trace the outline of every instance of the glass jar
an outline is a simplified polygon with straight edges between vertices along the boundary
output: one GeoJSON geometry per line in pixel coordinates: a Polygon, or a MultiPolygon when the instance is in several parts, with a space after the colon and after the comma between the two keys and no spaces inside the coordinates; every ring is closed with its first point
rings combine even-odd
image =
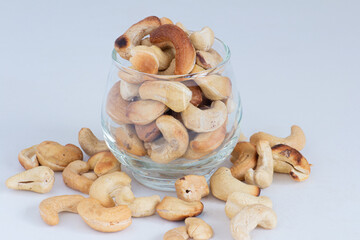
{"type": "Polygon", "coordinates": [[[213,47],[222,57],[222,62],[213,68],[186,75],[158,75],[142,73],[131,68],[130,62],[121,58],[114,49],[112,53],[113,63],[108,78],[106,92],[103,99],[102,112],[102,127],[105,141],[111,151],[119,161],[131,171],[136,180],[144,185],[154,189],[166,191],[174,191],[174,184],[177,179],[189,174],[204,175],[208,181],[212,174],[221,163],[228,158],[236,144],[240,134],[240,123],[242,116],[241,102],[237,84],[230,61],[230,49],[220,40],[216,38],[213,47]],[[230,88],[227,95],[218,97],[217,88],[226,86],[230,88]],[[178,95],[178,87],[189,89],[184,92],[188,94],[178,95]],[[172,87],[168,87],[166,82],[175,82],[172,87]],[[143,101],[139,95],[139,91],[142,98],[151,99],[143,101]],[[219,80],[210,78],[226,77],[219,80]],[[215,86],[208,89],[210,83],[215,86]],[[192,99],[189,105],[188,95],[192,99]],[[224,105],[227,111],[224,117],[224,105]],[[214,99],[209,101],[208,97],[214,99]]]}

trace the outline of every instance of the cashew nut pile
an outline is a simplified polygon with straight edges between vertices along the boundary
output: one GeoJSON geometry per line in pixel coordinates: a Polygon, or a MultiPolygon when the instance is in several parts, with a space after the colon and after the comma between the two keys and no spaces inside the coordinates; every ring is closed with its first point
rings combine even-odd
{"type": "Polygon", "coordinates": [[[127,68],[120,68],[118,73],[119,81],[113,85],[108,94],[106,107],[107,113],[114,122],[120,126],[112,132],[118,147],[133,155],[140,156],[147,156],[155,162],[165,164],[180,158],[191,159],[199,159],[209,154],[219,147],[225,139],[226,131],[226,122],[229,114],[233,111],[232,88],[231,80],[227,77],[221,75],[220,70],[213,70],[224,60],[212,47],[215,39],[214,32],[208,27],[204,27],[201,31],[190,32],[180,23],[175,24],[169,19],[152,16],[144,19],[133,25],[115,41],[115,48],[119,55],[130,62],[131,66],[127,68]],[[184,78],[178,77],[175,82],[171,79],[184,74],[194,74],[184,78]],[[202,72],[201,76],[194,73],[202,72]],[[132,69],[137,70],[128,72],[132,69]]]}

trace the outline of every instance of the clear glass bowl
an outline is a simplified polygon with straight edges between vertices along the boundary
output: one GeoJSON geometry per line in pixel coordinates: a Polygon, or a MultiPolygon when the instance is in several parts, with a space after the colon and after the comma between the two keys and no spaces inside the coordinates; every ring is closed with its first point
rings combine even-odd
{"type": "MultiPolygon", "coordinates": [[[[207,70],[192,74],[182,75],[156,75],[143,73],[130,68],[130,62],[121,58],[114,49],[112,53],[112,66],[108,78],[106,92],[103,99],[102,112],[102,127],[105,140],[111,151],[120,162],[125,166],[130,169],[135,179],[144,185],[154,189],[166,191],[174,191],[174,184],[177,179],[188,174],[203,175],[208,180],[212,174],[221,163],[228,158],[236,144],[240,134],[240,123],[242,116],[242,109],[240,96],[238,90],[238,83],[234,75],[232,67],[230,63],[230,50],[222,41],[216,38],[213,47],[222,57],[223,61],[215,67],[207,70]],[[144,156],[137,156],[128,152],[116,142],[116,129],[125,125],[119,124],[115,116],[110,116],[107,106],[109,93],[113,86],[124,79],[141,79],[147,81],[155,81],[160,80],[181,82],[190,85],[189,83],[195,83],[193,79],[201,80],[204,76],[216,74],[228,77],[231,81],[232,87],[232,97],[227,100],[223,100],[227,105],[229,112],[226,123],[226,134],[224,139],[219,147],[207,154],[199,158],[193,159],[188,159],[181,157],[166,164],[154,162],[148,155],[144,156]]],[[[194,132],[189,131],[189,142],[194,138],[194,132]]],[[[166,114],[176,114],[170,110],[166,114]]],[[[121,97],[119,88],[118,97],[121,97]]],[[[132,128],[130,124],[126,124],[132,128]]]]}

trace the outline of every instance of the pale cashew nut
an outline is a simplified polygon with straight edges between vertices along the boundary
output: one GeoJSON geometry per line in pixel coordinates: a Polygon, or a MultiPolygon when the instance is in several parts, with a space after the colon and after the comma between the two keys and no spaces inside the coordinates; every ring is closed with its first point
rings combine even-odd
{"type": "Polygon", "coordinates": [[[225,208],[225,212],[228,218],[231,219],[238,214],[241,210],[243,208],[248,205],[261,204],[270,208],[272,208],[272,203],[271,199],[265,196],[263,196],[257,197],[246,193],[240,192],[235,192],[231,194],[230,194],[226,202],[225,208]]]}
{"type": "Polygon", "coordinates": [[[162,17],[161,19],[160,17],[161,25],[169,24],[173,24],[172,20],[170,20],[170,19],[166,17],[162,17]]]}
{"type": "Polygon", "coordinates": [[[238,179],[240,180],[244,180],[246,172],[250,169],[255,168],[257,163],[258,155],[256,151],[256,146],[254,145],[249,142],[238,142],[233,151],[231,155],[231,161],[234,165],[230,169],[233,176],[238,179]]]}
{"type": "Polygon", "coordinates": [[[189,238],[189,236],[187,232],[186,226],[182,226],[170,230],[166,232],[163,238],[163,240],[188,240],[189,238]]]}
{"type": "Polygon", "coordinates": [[[208,196],[209,192],[209,187],[207,183],[206,179],[204,176],[194,175],[187,175],[176,180],[175,185],[176,192],[179,199],[190,202],[195,201],[200,201],[202,197],[208,196]]]}
{"type": "Polygon", "coordinates": [[[230,225],[232,237],[236,240],[250,240],[250,232],[258,226],[267,229],[272,229],[276,227],[277,222],[277,218],[276,214],[272,209],[261,204],[254,205],[250,205],[243,208],[236,216],[231,219],[231,227],[230,225]]]}
{"type": "Polygon", "coordinates": [[[63,171],[67,165],[73,161],[78,160],[83,160],[83,154],[81,150],[76,146],[72,144],[68,144],[64,146],[56,142],[50,141],[45,141],[41,143],[36,147],[36,155],[39,162],[42,166],[46,166],[50,167],[53,171],[63,171]]]}
{"type": "Polygon", "coordinates": [[[191,140],[189,146],[193,151],[198,152],[202,152],[209,153],[216,149],[221,145],[225,138],[226,132],[226,123],[224,123],[221,127],[211,132],[199,133],[198,133],[192,141],[191,140]]]}
{"type": "Polygon", "coordinates": [[[215,68],[218,65],[223,61],[223,59],[219,53],[215,50],[213,49],[208,50],[210,51],[196,51],[196,64],[200,66],[205,69],[215,68]]]}
{"type": "Polygon", "coordinates": [[[225,167],[221,167],[214,173],[210,179],[210,186],[212,194],[217,198],[226,202],[229,195],[234,192],[244,192],[255,196],[259,196],[260,192],[260,190],[257,186],[251,185],[246,184],[238,180],[231,175],[231,170],[225,167]]]}
{"type": "Polygon", "coordinates": [[[233,94],[229,94],[231,95],[226,99],[222,100],[225,104],[227,108],[228,112],[228,114],[230,114],[235,111],[236,107],[236,104],[234,100],[233,94]]]}
{"type": "Polygon", "coordinates": [[[92,198],[88,198],[83,200],[79,203],[77,207],[78,213],[87,224],[92,228],[98,231],[103,232],[115,232],[120,231],[126,228],[131,225],[132,221],[131,216],[131,212],[128,206],[124,205],[113,207],[108,208],[101,205],[100,201],[92,198]]]}
{"type": "Polygon", "coordinates": [[[132,102],[127,106],[126,111],[126,115],[134,124],[139,125],[145,125],[151,123],[168,110],[167,106],[164,104],[158,101],[152,100],[139,100],[132,102]]]}
{"type": "Polygon", "coordinates": [[[194,79],[197,84],[198,84],[205,96],[207,98],[211,100],[222,100],[226,99],[230,97],[232,92],[232,85],[230,79],[227,77],[215,74],[213,75],[208,75],[204,77],[194,79]]]}
{"type": "Polygon", "coordinates": [[[188,217],[193,217],[197,216],[201,214],[203,210],[203,206],[202,202],[198,201],[191,202],[187,202],[177,198],[167,196],[163,198],[163,200],[157,205],[156,210],[158,214],[158,215],[164,219],[171,221],[180,221],[185,219],[188,217]]]}
{"type": "Polygon", "coordinates": [[[163,50],[157,46],[153,45],[149,46],[140,45],[135,47],[131,50],[131,56],[130,61],[136,70],[147,73],[156,74],[160,70],[164,70],[168,68],[170,64],[174,57],[174,53],[171,49],[163,50]]]}
{"type": "Polygon", "coordinates": [[[126,108],[130,102],[127,101],[123,99],[120,93],[121,91],[120,86],[120,82],[122,81],[117,81],[110,90],[107,97],[106,107],[106,111],[112,120],[118,124],[127,124],[132,123],[126,116],[126,108]]]}
{"type": "Polygon", "coordinates": [[[105,207],[112,207],[116,205],[112,197],[115,195],[120,195],[122,188],[126,187],[130,187],[131,179],[126,173],[122,172],[114,172],[102,176],[95,180],[91,186],[89,193],[90,197],[99,200],[101,204],[105,207]]]}
{"type": "Polygon", "coordinates": [[[136,199],[133,202],[128,205],[131,211],[132,215],[132,217],[144,217],[154,215],[156,211],[156,206],[160,203],[161,199],[159,195],[155,195],[151,196],[134,198],[136,199]]]}
{"type": "Polygon", "coordinates": [[[124,80],[123,80],[121,81],[120,82],[120,94],[121,96],[124,100],[129,101],[133,100],[135,97],[139,96],[139,89],[140,85],[138,84],[136,84],[130,83],[124,80]]]}
{"type": "Polygon", "coordinates": [[[272,151],[269,142],[261,140],[256,145],[257,152],[259,156],[257,161],[257,165],[255,171],[251,168],[246,172],[245,176],[245,180],[248,184],[252,184],[256,185],[261,188],[266,188],[270,186],[273,180],[273,162],[272,151]]]}
{"type": "Polygon", "coordinates": [[[183,84],[179,82],[167,81],[147,81],[142,84],[139,89],[139,94],[142,99],[149,99],[158,101],[163,103],[171,109],[176,112],[180,112],[185,110],[188,106],[192,97],[192,92],[183,84]]]}
{"type": "Polygon", "coordinates": [[[188,36],[191,34],[189,30],[180,22],[177,22],[175,25],[182,29],[188,36]]]}
{"type": "Polygon", "coordinates": [[[115,48],[121,57],[128,60],[131,56],[130,52],[132,48],[140,44],[140,43],[144,36],[145,36],[151,33],[154,29],[158,28],[161,24],[161,22],[159,18],[155,16],[151,16],[144,19],[133,25],[122,35],[116,39],[115,44],[115,48]]]}
{"type": "Polygon", "coordinates": [[[161,134],[159,129],[156,124],[156,121],[154,121],[146,125],[135,125],[135,127],[136,133],[140,140],[144,141],[145,142],[151,142],[157,138],[161,134]]]}
{"type": "Polygon", "coordinates": [[[300,151],[304,148],[306,141],[305,135],[303,131],[299,126],[295,125],[294,124],[291,128],[291,133],[288,137],[284,138],[279,138],[263,132],[259,132],[254,134],[250,137],[250,142],[256,145],[258,141],[263,140],[265,140],[269,142],[271,147],[276,146],[274,145],[282,144],[287,145],[294,148],[299,151],[300,151]]]}
{"type": "Polygon", "coordinates": [[[211,28],[207,27],[205,27],[200,31],[199,31],[191,33],[190,38],[190,39],[196,50],[207,51],[209,51],[211,48],[214,42],[214,33],[211,28]]]}
{"type": "Polygon", "coordinates": [[[87,194],[89,194],[89,190],[92,184],[93,184],[93,180],[91,180],[80,174],[90,171],[90,165],[86,162],[80,160],[76,160],[68,165],[64,170],[62,174],[64,183],[69,187],[73,189],[81,192],[87,194]]]}
{"type": "Polygon", "coordinates": [[[54,171],[48,167],[44,166],[40,166],[25,171],[17,174],[9,178],[6,182],[6,186],[11,189],[20,190],[24,190],[31,191],[39,193],[47,193],[52,189],[55,179],[54,175],[54,171]]]}
{"type": "Polygon", "coordinates": [[[105,142],[98,139],[89,128],[82,128],[79,132],[78,137],[78,141],[80,145],[83,150],[87,155],[92,156],[98,152],[109,151],[109,150],[105,142]]]}
{"type": "Polygon", "coordinates": [[[213,230],[209,224],[208,224],[203,220],[199,218],[193,217],[188,217],[190,218],[186,218],[185,221],[187,232],[190,238],[191,238],[194,240],[206,240],[210,239],[213,235],[213,230]]]}
{"type": "Polygon", "coordinates": [[[110,173],[117,171],[121,171],[121,164],[111,152],[105,151],[107,152],[100,152],[92,156],[88,161],[89,165],[91,170],[92,168],[97,176],[101,176],[110,173]]]}
{"type": "Polygon", "coordinates": [[[133,125],[122,125],[115,129],[115,137],[117,145],[119,148],[129,153],[133,154],[137,156],[145,156],[146,154],[146,150],[143,143],[137,136],[133,125]]]}
{"type": "Polygon", "coordinates": [[[149,143],[145,143],[145,146],[148,150],[148,154],[153,161],[159,163],[168,163],[182,156],[186,151],[189,141],[189,137],[187,131],[180,121],[169,115],[163,115],[156,120],[156,124],[163,136],[163,137],[154,141],[149,143]]]}
{"type": "Polygon", "coordinates": [[[39,163],[36,156],[36,149],[37,145],[34,145],[34,146],[27,148],[21,151],[18,156],[19,163],[27,170],[39,166],[39,163]]]}
{"type": "Polygon", "coordinates": [[[78,203],[84,199],[86,198],[80,195],[63,195],[61,196],[57,196],[48,198],[42,201],[39,206],[40,214],[44,222],[52,226],[57,225],[59,222],[59,213],[62,212],[68,212],[77,213],[77,209],[78,203]]]}
{"type": "Polygon", "coordinates": [[[195,63],[196,55],[195,50],[188,36],[182,29],[175,25],[170,24],[166,24],[159,27],[150,33],[150,39],[151,43],[171,42],[174,47],[176,52],[175,55],[176,64],[174,74],[179,75],[190,73],[193,68],[195,63]]]}
{"type": "Polygon", "coordinates": [[[311,166],[303,155],[298,151],[296,149],[286,145],[280,144],[272,147],[272,154],[274,161],[274,172],[287,173],[296,181],[303,181],[308,178],[311,171],[310,166],[311,166]]]}
{"type": "Polygon", "coordinates": [[[191,104],[181,113],[182,119],[184,124],[187,128],[196,132],[209,132],[214,131],[222,126],[225,122],[227,118],[227,111],[226,107],[224,103],[220,101],[214,101],[209,109],[202,110],[198,108],[191,104]]]}
{"type": "Polygon", "coordinates": [[[128,205],[132,203],[135,199],[135,197],[131,189],[131,186],[130,185],[126,186],[123,186],[119,187],[111,192],[109,197],[113,197],[115,201],[116,205],[128,205]]]}

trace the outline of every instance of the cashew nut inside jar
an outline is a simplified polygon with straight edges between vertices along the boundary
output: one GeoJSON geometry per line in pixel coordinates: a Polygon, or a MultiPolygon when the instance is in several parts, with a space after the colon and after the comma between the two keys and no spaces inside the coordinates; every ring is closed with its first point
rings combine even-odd
{"type": "MultiPolygon", "coordinates": [[[[235,77],[230,60],[230,48],[209,27],[205,27],[206,31],[201,29],[187,30],[185,31],[176,24],[161,24],[158,17],[150,16],[119,32],[112,55],[112,62],[102,106],[102,127],[105,141],[116,158],[126,167],[131,170],[135,178],[148,187],[163,190],[173,190],[176,179],[189,174],[204,175],[208,180],[211,174],[231,153],[240,134],[240,125],[242,110],[239,92],[241,84],[235,77]]],[[[192,25],[185,28],[191,29],[192,25]]]]}

